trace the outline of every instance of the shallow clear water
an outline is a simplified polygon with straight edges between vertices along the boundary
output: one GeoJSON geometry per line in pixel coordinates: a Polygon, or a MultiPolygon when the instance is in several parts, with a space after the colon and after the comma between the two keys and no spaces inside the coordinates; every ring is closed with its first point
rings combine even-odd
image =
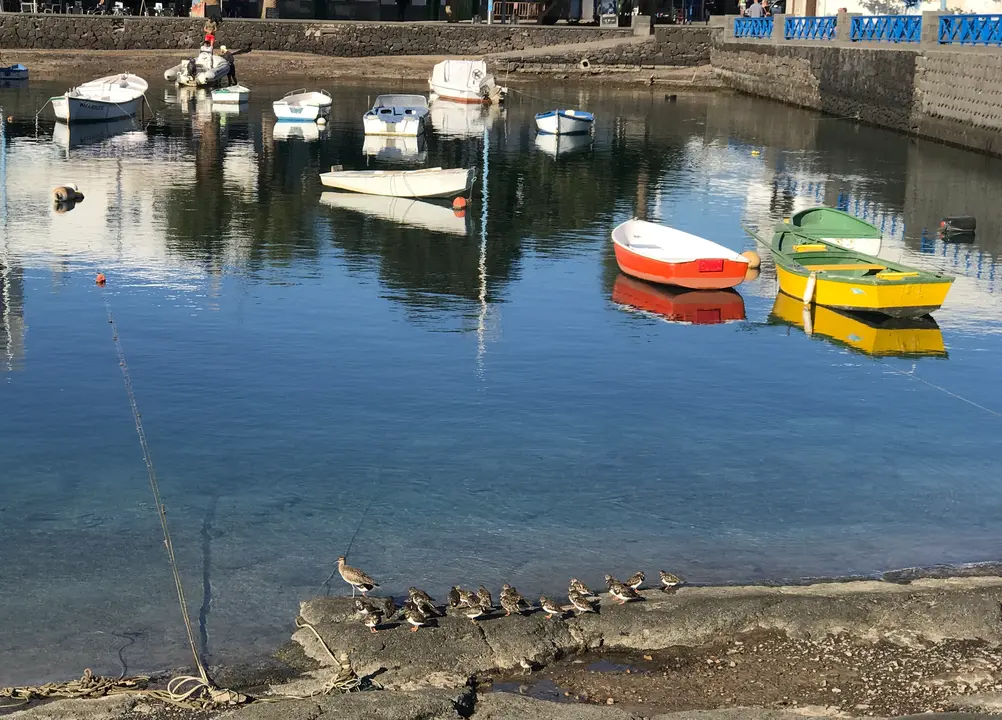
{"type": "Polygon", "coordinates": [[[435,114],[436,130],[413,155],[364,155],[359,117],[378,89],[336,89],[333,122],[315,141],[277,138],[268,103],[286,89],[254,86],[251,106],[239,115],[214,115],[206,99],[154,89],[152,122],[112,136],[93,126],[67,138],[33,113],[58,88],[34,82],[29,90],[2,90],[4,134],[0,239],[3,315],[0,337],[0,685],[120,670],[119,649],[131,672],[185,663],[188,656],[162,540],[107,317],[106,300],[117,322],[167,510],[200,647],[214,664],[267,654],[289,636],[299,601],[313,595],[358,528],[349,557],[397,594],[413,583],[442,594],[449,585],[515,582],[526,594],[561,589],[571,574],[597,584],[604,573],[670,568],[697,582],[776,580],[1000,558],[1002,383],[1000,161],[744,97],[680,96],[541,86],[516,96],[503,114],[435,114]],[[674,323],[645,310],[671,307],[665,295],[638,298],[618,275],[608,237],[613,225],[638,213],[744,250],[755,247],[741,224],[765,227],[792,209],[841,202],[885,227],[885,256],[959,275],[945,306],[909,357],[873,357],[804,330],[773,315],[777,288],[768,258],[759,277],[700,309],[698,320],[744,318],[717,325],[674,323]],[[347,168],[476,165],[488,183],[462,221],[443,208],[352,210],[323,205],[317,174],[335,163],[347,168]],[[597,114],[594,139],[560,151],[536,140],[531,114],[557,104],[584,106],[597,114]],[[975,214],[981,227],[974,243],[948,245],[931,234],[945,214],[975,214]],[[51,211],[49,191],[66,180],[76,182],[87,198],[68,214],[51,211]],[[98,270],[109,276],[104,290],[93,284],[98,270]]]}

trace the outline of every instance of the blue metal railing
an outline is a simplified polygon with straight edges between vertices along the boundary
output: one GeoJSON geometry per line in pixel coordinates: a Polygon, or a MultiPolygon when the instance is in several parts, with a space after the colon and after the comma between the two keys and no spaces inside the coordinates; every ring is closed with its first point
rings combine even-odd
{"type": "Polygon", "coordinates": [[[942,44],[981,45],[989,45],[1002,46],[1002,15],[953,15],[939,17],[938,42],[942,44]]]}
{"type": "Polygon", "coordinates": [[[850,33],[851,40],[855,42],[864,41],[882,41],[898,43],[905,42],[920,42],[921,36],[921,16],[913,15],[893,15],[889,16],[859,16],[851,18],[850,33]]]}
{"type": "Polygon", "coordinates": [[[734,21],[734,37],[739,38],[771,38],[774,24],[772,17],[765,17],[761,18],[736,18],[734,21]]]}
{"type": "Polygon", "coordinates": [[[836,35],[836,16],[824,16],[822,17],[789,17],[785,19],[784,36],[785,40],[833,40],[836,35]]]}

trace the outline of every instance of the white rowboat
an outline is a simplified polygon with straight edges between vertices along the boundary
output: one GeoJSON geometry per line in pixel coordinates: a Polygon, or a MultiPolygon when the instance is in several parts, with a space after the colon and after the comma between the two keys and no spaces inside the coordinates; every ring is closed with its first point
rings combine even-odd
{"type": "Polygon", "coordinates": [[[591,131],[594,120],[594,114],[582,110],[566,109],[562,110],[558,109],[543,113],[535,114],[536,129],[541,133],[558,135],[563,134],[585,134],[591,131]]]}
{"type": "Polygon", "coordinates": [[[424,132],[429,112],[428,101],[423,95],[379,95],[372,108],[363,115],[363,127],[366,135],[409,136],[414,137],[424,132]]]}
{"type": "Polygon", "coordinates": [[[475,169],[451,169],[435,168],[407,171],[340,171],[332,168],[331,172],[321,174],[320,178],[323,186],[359,193],[384,196],[429,198],[463,196],[467,195],[472,187],[475,175],[475,169]]]}
{"type": "Polygon", "coordinates": [[[246,87],[241,85],[235,85],[218,89],[211,91],[211,99],[213,104],[239,104],[248,102],[250,90],[246,87]]]}
{"type": "Polygon", "coordinates": [[[143,78],[129,74],[123,74],[90,81],[68,91],[62,95],[50,98],[56,119],[66,122],[105,121],[134,116],[140,110],[148,84],[143,78]]]}
{"type": "Polygon", "coordinates": [[[479,60],[446,60],[435,65],[429,83],[431,90],[443,99],[457,102],[473,104],[483,104],[502,103],[507,93],[507,88],[497,85],[492,75],[488,74],[486,62],[479,60]]]}
{"type": "Polygon", "coordinates": [[[307,91],[303,89],[298,89],[286,94],[281,100],[273,102],[273,110],[277,120],[289,121],[313,122],[329,113],[332,103],[332,96],[325,91],[307,91]]]}
{"type": "Polygon", "coordinates": [[[347,210],[393,222],[401,225],[455,235],[465,236],[468,230],[466,213],[458,213],[445,206],[410,198],[401,198],[351,193],[323,192],[320,197],[320,202],[330,207],[347,210]]]}

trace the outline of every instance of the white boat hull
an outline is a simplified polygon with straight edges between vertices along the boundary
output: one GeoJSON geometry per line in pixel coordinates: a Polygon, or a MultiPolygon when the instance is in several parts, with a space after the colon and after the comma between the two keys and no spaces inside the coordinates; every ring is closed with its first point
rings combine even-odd
{"type": "Polygon", "coordinates": [[[214,104],[218,104],[237,105],[248,102],[250,92],[248,88],[238,85],[211,91],[211,99],[214,104]]]}
{"type": "Polygon", "coordinates": [[[537,115],[535,119],[537,129],[540,133],[560,135],[586,134],[590,132],[593,124],[593,119],[589,114],[582,117],[575,117],[562,111],[555,113],[547,113],[543,115],[537,115]]]}
{"type": "Polygon", "coordinates": [[[69,97],[63,95],[51,100],[56,119],[66,122],[86,122],[105,121],[131,117],[137,114],[143,101],[143,96],[120,103],[99,101],[85,98],[69,97]]]}
{"type": "Polygon", "coordinates": [[[464,236],[468,233],[466,214],[457,215],[451,208],[414,199],[350,193],[324,192],[320,198],[321,203],[330,207],[347,210],[382,219],[406,226],[424,229],[449,234],[464,236]]]}
{"type": "Polygon", "coordinates": [[[365,194],[399,197],[430,198],[467,195],[472,187],[475,174],[473,169],[453,169],[431,168],[431,169],[408,171],[342,171],[325,173],[320,176],[323,185],[336,189],[365,194]]]}
{"type": "Polygon", "coordinates": [[[288,94],[280,100],[273,102],[273,111],[277,119],[281,121],[313,122],[322,117],[326,117],[330,111],[332,103],[332,99],[330,95],[324,92],[316,92],[296,91],[288,94]]]}
{"type": "Polygon", "coordinates": [[[370,135],[416,137],[425,131],[425,116],[414,115],[404,116],[392,116],[394,120],[383,120],[382,118],[366,114],[363,118],[364,134],[370,135]]]}
{"type": "Polygon", "coordinates": [[[485,61],[459,60],[448,60],[437,64],[433,69],[429,82],[430,89],[441,99],[468,104],[501,104],[507,92],[507,88],[496,85],[493,76],[487,72],[487,67],[485,61]]]}
{"type": "Polygon", "coordinates": [[[178,86],[193,87],[213,87],[225,79],[229,75],[230,65],[223,57],[204,50],[196,58],[195,73],[191,76],[188,72],[188,63],[184,62],[165,71],[164,76],[167,81],[174,81],[178,86]]]}

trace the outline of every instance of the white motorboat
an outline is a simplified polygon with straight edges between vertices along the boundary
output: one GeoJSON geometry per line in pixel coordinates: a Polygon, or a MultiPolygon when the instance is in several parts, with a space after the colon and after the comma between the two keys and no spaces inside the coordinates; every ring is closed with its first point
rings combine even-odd
{"type": "Polygon", "coordinates": [[[4,67],[0,67],[0,80],[9,80],[20,81],[27,80],[29,76],[29,71],[27,67],[19,63],[4,67]]]}
{"type": "Polygon", "coordinates": [[[316,91],[307,91],[302,88],[288,93],[280,100],[273,102],[273,110],[277,120],[313,122],[321,117],[325,117],[330,111],[332,103],[332,96],[324,90],[316,91]]]}
{"type": "Polygon", "coordinates": [[[56,118],[65,122],[104,121],[134,116],[139,110],[143,102],[148,85],[144,79],[134,75],[124,73],[119,75],[105,77],[85,83],[68,91],[62,95],[49,98],[56,118]]]}
{"type": "Polygon", "coordinates": [[[471,168],[444,169],[439,167],[419,170],[403,171],[384,171],[380,170],[356,171],[345,171],[332,168],[331,172],[321,174],[320,178],[323,185],[337,189],[366,194],[400,197],[430,198],[463,196],[468,195],[475,177],[475,170],[471,168]]]}
{"type": "Polygon", "coordinates": [[[203,46],[198,55],[167,70],[163,75],[166,80],[175,82],[178,86],[207,87],[213,87],[226,78],[230,70],[230,64],[220,55],[214,54],[209,46],[203,46]]]}
{"type": "Polygon", "coordinates": [[[393,94],[377,96],[373,107],[363,115],[363,127],[366,135],[417,136],[424,132],[429,112],[428,99],[422,95],[393,94]]]}
{"type": "Polygon", "coordinates": [[[534,115],[538,132],[548,134],[568,134],[585,134],[590,132],[594,121],[594,114],[585,111],[572,109],[558,109],[534,115]]]}
{"type": "Polygon", "coordinates": [[[427,158],[427,152],[425,136],[421,135],[415,137],[368,135],[363,140],[362,151],[364,155],[391,162],[424,162],[427,158]]]}
{"type": "Polygon", "coordinates": [[[211,99],[213,104],[237,105],[248,102],[249,98],[250,90],[245,86],[239,84],[222,88],[216,89],[211,92],[211,99]]]}
{"type": "Polygon", "coordinates": [[[581,134],[563,135],[539,133],[534,137],[534,145],[540,151],[555,158],[590,148],[592,141],[590,134],[581,134]]]}
{"type": "Polygon", "coordinates": [[[347,210],[393,222],[401,225],[449,234],[465,236],[468,232],[468,219],[465,212],[457,212],[448,207],[415,199],[351,193],[325,192],[320,195],[321,203],[330,207],[347,210]]]}
{"type": "Polygon", "coordinates": [[[273,140],[285,141],[292,140],[300,140],[310,142],[320,139],[321,129],[315,122],[278,122],[273,126],[272,133],[273,140]]]}
{"type": "Polygon", "coordinates": [[[486,63],[482,60],[446,60],[435,65],[429,83],[431,90],[440,98],[451,101],[472,104],[501,104],[507,93],[507,88],[496,84],[493,76],[488,73],[486,63]]]}

